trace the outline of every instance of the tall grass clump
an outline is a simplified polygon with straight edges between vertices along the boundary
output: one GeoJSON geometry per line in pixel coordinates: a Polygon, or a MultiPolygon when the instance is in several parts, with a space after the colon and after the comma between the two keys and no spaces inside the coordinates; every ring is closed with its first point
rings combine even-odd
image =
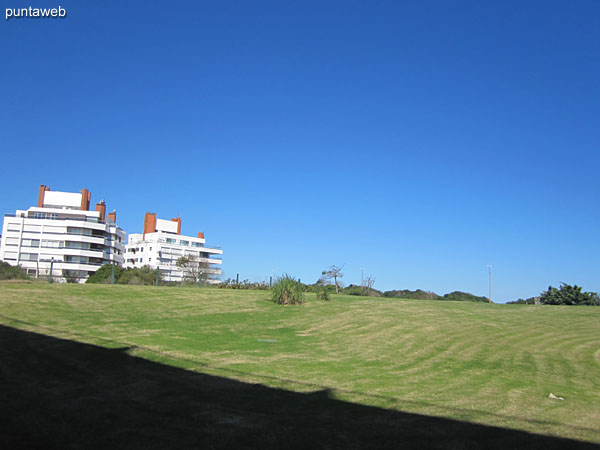
{"type": "Polygon", "coordinates": [[[329,301],[330,298],[329,295],[327,288],[327,286],[323,286],[318,290],[316,295],[318,299],[326,301],[329,301]]]}
{"type": "Polygon", "coordinates": [[[302,304],[304,300],[304,295],[300,283],[292,277],[288,275],[286,275],[277,278],[272,290],[272,298],[273,302],[282,305],[289,305],[302,304]]]}

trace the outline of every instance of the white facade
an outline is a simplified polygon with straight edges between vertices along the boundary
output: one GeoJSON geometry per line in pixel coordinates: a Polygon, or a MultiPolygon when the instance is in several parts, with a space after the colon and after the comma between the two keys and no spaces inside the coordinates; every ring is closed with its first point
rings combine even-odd
{"type": "Polygon", "coordinates": [[[126,245],[125,262],[125,268],[149,266],[154,269],[159,268],[163,281],[170,282],[181,282],[197,276],[198,272],[203,272],[203,277],[209,283],[218,282],[217,278],[221,275],[222,256],[223,251],[217,247],[206,246],[204,237],[194,237],[177,234],[178,226],[176,222],[157,219],[155,227],[156,231],[143,234],[130,234],[126,245]],[[182,257],[191,258],[195,274],[191,274],[189,270],[177,266],[177,260],[182,257]]]}
{"type": "Polygon", "coordinates": [[[38,205],[25,210],[17,210],[15,214],[6,214],[4,218],[0,250],[0,260],[24,268],[31,277],[48,277],[52,267],[52,278],[57,281],[65,281],[65,276],[82,282],[104,264],[111,263],[122,265],[124,261],[124,250],[125,232],[114,223],[115,213],[109,214],[109,217],[104,217],[105,206],[103,201],[96,206],[99,211],[89,211],[84,206],[89,207],[89,193],[85,189],[83,193],[59,192],[41,189],[38,205]]]}

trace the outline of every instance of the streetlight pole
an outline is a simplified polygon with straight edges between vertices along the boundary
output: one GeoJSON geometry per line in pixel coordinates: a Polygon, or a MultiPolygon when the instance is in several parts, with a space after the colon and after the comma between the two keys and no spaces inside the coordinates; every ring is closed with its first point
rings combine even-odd
{"type": "Polygon", "coordinates": [[[491,270],[493,266],[492,265],[488,265],[489,277],[489,303],[492,303],[492,279],[491,270]]]}
{"type": "Polygon", "coordinates": [[[199,266],[198,271],[199,275],[198,280],[198,287],[201,288],[202,288],[203,284],[203,279],[202,281],[204,271],[203,270],[200,266],[201,264],[199,261],[198,266],[199,266]]]}
{"type": "Polygon", "coordinates": [[[53,283],[53,268],[54,258],[51,258],[50,269],[49,279],[49,283],[53,283]]]}
{"type": "Polygon", "coordinates": [[[108,252],[109,260],[112,264],[111,265],[111,284],[114,285],[115,283],[115,267],[114,254],[113,252],[113,257],[111,262],[111,249],[109,245],[108,252]]]}

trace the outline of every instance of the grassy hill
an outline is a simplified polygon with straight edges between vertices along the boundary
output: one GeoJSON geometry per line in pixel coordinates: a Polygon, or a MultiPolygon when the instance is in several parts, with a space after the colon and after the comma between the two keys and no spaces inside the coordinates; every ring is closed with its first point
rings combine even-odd
{"type": "MultiPolygon", "coordinates": [[[[83,391],[100,389],[109,380],[127,380],[127,384],[109,385],[91,404],[102,406],[106,392],[122,392],[122,401],[129,405],[141,401],[136,418],[156,409],[167,430],[195,420],[203,438],[211,436],[208,447],[225,448],[229,446],[278,448],[281,437],[271,427],[298,434],[296,443],[307,443],[301,439],[319,439],[325,447],[361,448],[368,442],[379,448],[394,448],[401,434],[417,448],[477,448],[471,444],[492,435],[497,448],[519,447],[562,448],[579,445],[574,440],[600,443],[600,308],[493,304],[464,302],[333,296],[330,302],[319,301],[311,293],[303,306],[283,307],[269,302],[269,292],[187,288],[95,285],[64,285],[29,282],[4,282],[0,284],[0,321],[3,331],[1,382],[16,392],[38,386],[37,398],[47,398],[48,406],[75,420],[109,420],[89,412],[83,391]],[[293,425],[280,423],[293,407],[283,409],[277,399],[299,404],[293,425]],[[219,395],[216,399],[185,378],[193,375],[212,386],[219,395]],[[193,406],[185,399],[204,395],[206,402],[193,406]],[[323,399],[311,403],[314,393],[324,393],[323,399]],[[62,391],[61,380],[74,383],[62,391]],[[244,440],[243,436],[256,436],[257,442],[244,440]],[[571,440],[546,440],[543,435],[571,440]],[[550,392],[565,400],[548,399],[550,392]],[[344,418],[343,426],[333,418],[344,418]],[[170,416],[178,419],[168,426],[170,416]]],[[[22,436],[12,410],[28,402],[9,395],[3,401],[2,419],[14,422],[15,434],[7,436],[13,446],[22,436]]],[[[51,428],[62,420],[40,412],[35,421],[42,430],[51,428]]],[[[130,427],[151,427],[157,418],[152,416],[130,427]]],[[[57,430],[46,432],[57,444],[65,437],[57,430]]],[[[23,406],[22,420],[35,413],[23,406]]],[[[115,444],[100,439],[101,447],[115,444]]],[[[155,448],[147,442],[139,447],[155,448]]],[[[159,438],[150,441],[161,447],[159,438]]]]}

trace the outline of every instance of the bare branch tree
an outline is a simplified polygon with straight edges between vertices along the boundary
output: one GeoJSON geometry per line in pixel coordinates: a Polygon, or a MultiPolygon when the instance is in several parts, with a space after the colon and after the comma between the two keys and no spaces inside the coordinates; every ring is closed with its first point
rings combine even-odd
{"type": "Polygon", "coordinates": [[[367,295],[371,295],[371,291],[373,287],[375,282],[375,278],[371,276],[369,276],[365,279],[365,283],[367,291],[367,295]]]}
{"type": "Polygon", "coordinates": [[[334,281],[336,289],[336,294],[340,293],[339,292],[340,282],[339,284],[338,279],[343,278],[343,274],[342,272],[343,266],[339,267],[334,265],[330,265],[328,269],[322,272],[323,278],[328,279],[334,279],[334,281]]]}
{"type": "Polygon", "coordinates": [[[193,255],[179,257],[176,262],[176,265],[182,269],[183,275],[183,280],[189,283],[197,284],[201,279],[204,285],[208,277],[210,266],[208,263],[200,261],[197,257],[193,255]]]}

